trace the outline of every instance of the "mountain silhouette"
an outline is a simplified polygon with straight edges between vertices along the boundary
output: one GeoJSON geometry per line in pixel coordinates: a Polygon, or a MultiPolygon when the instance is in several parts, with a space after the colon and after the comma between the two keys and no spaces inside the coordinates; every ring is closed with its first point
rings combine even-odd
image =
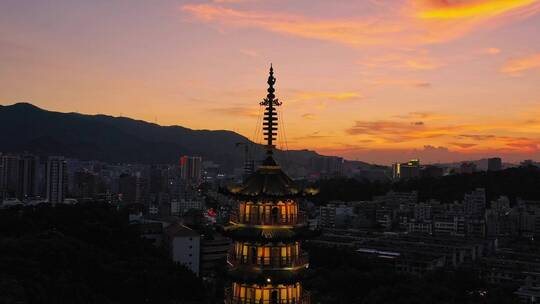
{"type": "MultiPolygon", "coordinates": [[[[19,103],[7,106],[0,106],[0,151],[14,153],[27,151],[41,156],[58,155],[85,160],[96,160],[113,163],[177,163],[181,155],[196,155],[220,164],[225,171],[242,166],[244,159],[243,150],[237,147],[236,142],[251,143],[246,137],[231,131],[223,130],[194,130],[179,126],[163,126],[139,120],[103,115],[88,115],[76,113],[64,113],[45,110],[28,103],[19,103]]],[[[277,158],[294,165],[305,165],[314,157],[320,156],[315,152],[307,150],[298,150],[285,152],[277,151],[277,158]]],[[[262,158],[263,146],[253,144],[254,160],[262,158]]]]}

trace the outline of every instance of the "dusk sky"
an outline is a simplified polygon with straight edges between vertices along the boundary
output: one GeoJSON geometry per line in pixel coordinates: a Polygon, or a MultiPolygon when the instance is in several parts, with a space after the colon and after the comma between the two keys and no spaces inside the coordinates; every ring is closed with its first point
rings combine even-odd
{"type": "Polygon", "coordinates": [[[313,149],[321,153],[383,164],[419,157],[424,163],[453,161],[498,156],[511,163],[526,159],[540,160],[540,0],[335,0],[95,0],[0,0],[0,104],[6,105],[25,101],[49,110],[130,117],[166,125],[179,125],[196,129],[229,129],[254,139],[260,102],[265,95],[267,74],[270,62],[274,63],[277,97],[284,103],[280,110],[284,117],[288,149],[313,149]]]}

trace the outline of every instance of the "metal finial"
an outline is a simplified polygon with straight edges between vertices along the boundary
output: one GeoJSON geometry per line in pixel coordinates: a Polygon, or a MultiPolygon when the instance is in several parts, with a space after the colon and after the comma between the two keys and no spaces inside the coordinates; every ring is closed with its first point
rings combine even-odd
{"type": "Polygon", "coordinates": [[[273,67],[271,63],[268,80],[267,82],[269,86],[267,90],[268,93],[266,98],[259,104],[266,107],[263,120],[263,129],[265,137],[264,139],[267,141],[267,154],[271,156],[274,146],[273,141],[277,140],[276,139],[277,133],[277,128],[278,122],[277,113],[275,107],[281,105],[281,104],[274,94],[275,90],[273,86],[275,85],[276,79],[273,75],[273,67]]]}

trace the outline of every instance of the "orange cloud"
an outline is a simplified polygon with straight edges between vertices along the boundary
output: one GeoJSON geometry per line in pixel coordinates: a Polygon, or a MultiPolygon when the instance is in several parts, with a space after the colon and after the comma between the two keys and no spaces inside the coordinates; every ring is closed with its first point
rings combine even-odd
{"type": "Polygon", "coordinates": [[[460,148],[466,149],[471,148],[477,146],[477,144],[469,143],[453,143],[451,144],[460,148]]]}
{"type": "Polygon", "coordinates": [[[384,140],[388,142],[401,142],[408,141],[452,135],[454,127],[428,127],[424,122],[418,121],[408,122],[379,120],[381,121],[358,121],[350,128],[346,130],[346,133],[350,135],[370,135],[384,140]]]}
{"type": "Polygon", "coordinates": [[[497,48],[492,47],[490,48],[485,48],[480,51],[481,53],[491,55],[496,55],[501,53],[501,50],[497,48]]]}
{"type": "Polygon", "coordinates": [[[365,20],[314,20],[302,16],[283,13],[248,11],[237,10],[209,4],[189,4],[183,6],[182,10],[189,13],[202,21],[209,22],[216,22],[231,26],[244,27],[252,27],[261,28],[269,31],[283,33],[303,37],[330,41],[354,45],[377,44],[384,43],[386,36],[400,32],[401,28],[399,24],[380,22],[372,17],[365,20]]]}
{"type": "Polygon", "coordinates": [[[441,66],[442,65],[427,60],[409,59],[411,60],[406,60],[404,63],[405,67],[415,70],[432,70],[437,68],[441,66]]]}
{"type": "Polygon", "coordinates": [[[302,115],[302,118],[309,120],[313,120],[317,118],[317,116],[313,114],[309,113],[306,113],[302,115]]]}
{"type": "Polygon", "coordinates": [[[403,114],[395,116],[397,118],[411,120],[433,121],[437,121],[446,120],[450,118],[450,115],[437,113],[429,112],[409,112],[411,113],[403,114]]]}
{"type": "Polygon", "coordinates": [[[516,58],[508,61],[501,69],[502,73],[515,74],[519,74],[525,71],[533,69],[540,69],[540,53],[534,54],[519,58],[516,58]]]}
{"type": "Polygon", "coordinates": [[[506,146],[500,150],[508,151],[531,152],[535,152],[539,151],[540,143],[540,139],[533,139],[525,137],[515,137],[505,136],[503,137],[499,137],[500,142],[502,142],[506,146]]]}
{"type": "MultiPolygon", "coordinates": [[[[498,17],[527,17],[540,11],[539,0],[447,1],[408,0],[403,2],[398,9],[379,15],[363,16],[359,18],[329,19],[310,17],[274,11],[263,11],[234,9],[223,6],[227,3],[189,4],[182,6],[182,10],[203,22],[220,24],[232,27],[250,27],[305,38],[335,42],[353,46],[378,45],[394,45],[398,40],[401,45],[439,43],[448,41],[462,36],[476,29],[486,21],[498,17]]],[[[409,62],[409,66],[427,70],[433,67],[424,63],[409,62]]]]}
{"type": "Polygon", "coordinates": [[[253,107],[233,106],[232,107],[228,107],[220,108],[209,109],[208,111],[216,113],[224,114],[225,115],[245,117],[253,118],[257,118],[259,116],[258,109],[253,107]]]}
{"type": "Polygon", "coordinates": [[[389,86],[402,86],[406,87],[425,88],[429,88],[432,86],[430,82],[423,81],[411,79],[379,79],[369,82],[374,85],[389,86]]]}
{"type": "Polygon", "coordinates": [[[358,100],[363,96],[357,92],[310,92],[306,91],[304,92],[300,92],[294,95],[292,99],[297,101],[312,100],[316,100],[339,101],[343,101],[358,100]]]}
{"type": "Polygon", "coordinates": [[[534,156],[535,151],[509,151],[494,149],[479,149],[475,147],[465,148],[450,149],[444,146],[424,145],[423,148],[371,148],[367,149],[362,145],[350,145],[344,144],[335,148],[321,149],[317,151],[331,155],[340,155],[352,159],[368,160],[375,163],[388,163],[405,161],[414,158],[419,158],[423,164],[470,160],[496,156],[502,157],[505,161],[513,161],[517,162],[527,158],[534,156]]]}
{"type": "Polygon", "coordinates": [[[426,8],[418,12],[417,17],[424,19],[461,19],[468,18],[491,17],[503,14],[516,9],[525,9],[534,4],[538,4],[538,0],[459,0],[455,1],[437,0],[421,0],[416,2],[421,6],[425,6],[426,8]]]}
{"type": "Polygon", "coordinates": [[[425,54],[415,54],[411,55],[401,54],[386,54],[379,56],[373,56],[359,62],[358,63],[368,67],[387,67],[403,69],[414,70],[433,70],[438,68],[444,66],[444,64],[426,56],[425,54]]]}
{"type": "Polygon", "coordinates": [[[254,50],[246,49],[240,49],[240,53],[241,53],[249,57],[258,57],[258,52],[254,50]]]}
{"type": "Polygon", "coordinates": [[[320,130],[306,135],[293,138],[293,140],[298,141],[310,140],[315,139],[325,139],[333,137],[334,136],[321,134],[320,130]]]}
{"type": "Polygon", "coordinates": [[[511,153],[531,153],[539,150],[540,146],[540,139],[534,138],[534,135],[538,136],[538,132],[530,132],[529,137],[506,135],[510,131],[520,123],[514,123],[507,125],[503,122],[489,124],[475,125],[455,124],[457,125],[440,125],[428,123],[432,114],[419,112],[421,113],[411,113],[397,117],[406,121],[401,120],[395,121],[388,120],[368,121],[356,121],[353,126],[345,130],[347,135],[361,136],[377,140],[378,144],[375,148],[404,143],[417,143],[429,141],[451,145],[458,149],[465,149],[469,151],[474,148],[477,151],[490,150],[511,153]],[[495,135],[483,132],[495,131],[502,132],[504,135],[495,135]],[[477,132],[483,130],[482,134],[477,132]]]}
{"type": "Polygon", "coordinates": [[[478,141],[490,140],[495,138],[495,135],[491,135],[475,134],[460,134],[459,137],[473,140],[478,141]]]}

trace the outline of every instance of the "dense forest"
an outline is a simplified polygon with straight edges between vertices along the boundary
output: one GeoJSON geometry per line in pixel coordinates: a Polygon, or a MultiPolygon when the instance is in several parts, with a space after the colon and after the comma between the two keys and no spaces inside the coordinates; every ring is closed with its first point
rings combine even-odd
{"type": "Polygon", "coordinates": [[[494,286],[483,281],[473,269],[441,270],[429,273],[422,277],[396,273],[373,262],[360,257],[350,250],[309,246],[308,243],[307,248],[310,254],[310,273],[305,279],[305,287],[312,293],[312,303],[337,304],[345,303],[358,304],[422,304],[443,303],[448,304],[487,303],[493,304],[514,303],[519,303],[519,299],[512,293],[518,286],[494,286]]]}
{"type": "Polygon", "coordinates": [[[485,188],[488,201],[496,199],[502,195],[508,196],[513,203],[519,198],[534,200],[540,200],[540,168],[532,167],[526,167],[512,168],[500,171],[488,172],[478,172],[471,174],[461,174],[444,176],[439,178],[420,178],[394,182],[396,183],[353,179],[330,179],[318,181],[315,186],[320,189],[320,194],[313,200],[317,203],[323,204],[332,200],[350,201],[359,200],[371,200],[373,196],[386,194],[389,190],[400,191],[418,191],[420,200],[425,201],[431,199],[436,199],[446,203],[463,200],[463,195],[477,188],[485,188]]]}
{"type": "Polygon", "coordinates": [[[204,302],[205,293],[202,281],[184,267],[176,265],[161,251],[139,236],[138,232],[129,226],[126,214],[108,206],[87,204],[73,206],[61,205],[54,207],[42,206],[0,210],[0,303],[200,303],[204,302]]]}

